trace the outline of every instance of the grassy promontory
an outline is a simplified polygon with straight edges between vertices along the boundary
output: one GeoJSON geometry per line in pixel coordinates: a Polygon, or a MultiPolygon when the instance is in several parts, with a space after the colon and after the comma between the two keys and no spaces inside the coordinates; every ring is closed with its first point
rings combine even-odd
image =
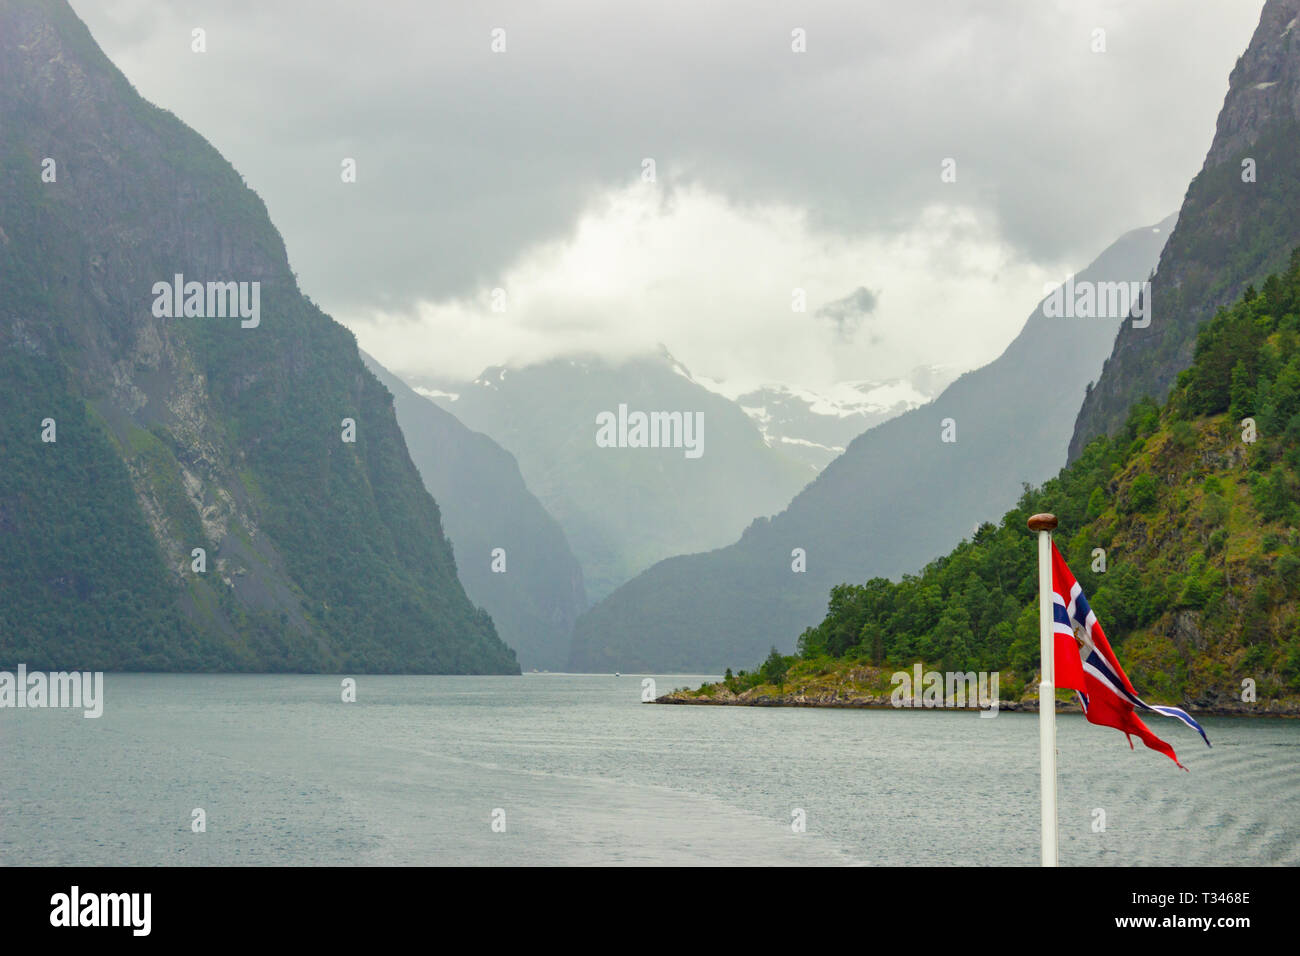
{"type": "MultiPolygon", "coordinates": [[[[674,704],[770,707],[804,707],[858,709],[911,709],[911,698],[905,693],[894,696],[900,685],[890,682],[895,670],[875,667],[855,661],[795,660],[781,682],[752,681],[755,675],[746,674],[704,684],[695,689],[681,688],[659,697],[653,703],[674,704]]],[[[1200,716],[1261,716],[1300,717],[1300,698],[1288,697],[1246,702],[1228,699],[1200,703],[1192,707],[1200,716]]],[[[1036,672],[1026,684],[1008,671],[1000,674],[996,710],[1010,712],[1038,712],[1036,672]]],[[[972,699],[959,706],[945,694],[942,704],[925,705],[923,700],[916,709],[988,709],[986,701],[978,708],[972,699]]],[[[1072,691],[1057,690],[1057,712],[1077,712],[1081,711],[1072,691]]],[[[1166,703],[1152,699],[1149,703],[1166,703]]]]}
{"type": "MultiPolygon", "coordinates": [[[[811,707],[886,708],[906,705],[894,703],[895,695],[910,703],[910,686],[900,690],[900,684],[890,681],[896,669],[877,667],[857,661],[801,660],[773,654],[759,671],[727,677],[715,683],[706,683],[695,689],[679,689],[658,698],[657,703],[811,707]]],[[[1036,688],[1028,688],[1012,674],[999,674],[997,694],[1000,710],[1037,710],[1036,688]]],[[[1057,709],[1079,708],[1062,693],[1057,709]]],[[[976,703],[969,701],[966,709],[974,709],[976,703]]],[[[945,707],[953,703],[945,694],[945,707]]],[[[914,668],[907,668],[903,671],[910,676],[914,668]]],[[[933,670],[922,663],[923,671],[933,670]]]]}

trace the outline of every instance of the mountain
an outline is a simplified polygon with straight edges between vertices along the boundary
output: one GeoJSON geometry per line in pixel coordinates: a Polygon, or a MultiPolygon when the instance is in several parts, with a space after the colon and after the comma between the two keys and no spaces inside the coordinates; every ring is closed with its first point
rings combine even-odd
{"type": "Polygon", "coordinates": [[[769,514],[783,504],[809,479],[811,470],[767,445],[755,425],[736,404],[697,383],[682,364],[665,352],[618,361],[575,356],[518,368],[492,367],[470,383],[425,392],[470,428],[485,433],[515,455],[528,486],[560,524],[580,562],[589,595],[597,600],[632,576],[671,554],[716,547],[734,539],[756,514],[769,514]],[[634,416],[677,412],[677,418],[639,434],[634,416]],[[633,447],[653,435],[661,447],[633,447]],[[661,437],[662,426],[673,433],[661,437]]]}
{"type": "Polygon", "coordinates": [[[514,457],[485,435],[471,430],[428,398],[418,394],[363,352],[365,365],[393,395],[396,414],[411,457],[423,479],[426,489],[440,503],[446,533],[454,548],[461,580],[470,599],[489,611],[501,637],[516,651],[522,667],[558,671],[566,665],[573,622],[587,605],[581,569],[558,524],[526,487],[514,457]]]}
{"type": "Polygon", "coordinates": [[[765,385],[736,396],[735,400],[754,422],[768,444],[807,464],[812,474],[816,474],[842,452],[857,435],[895,416],[933,400],[957,375],[946,368],[928,366],[915,368],[907,377],[883,382],[862,381],[841,383],[833,392],[813,391],[782,384],[765,385]]]}
{"type": "MultiPolygon", "coordinates": [[[[1010,508],[1022,483],[1042,481],[1060,468],[1079,399],[1110,348],[1119,318],[1053,317],[1048,297],[1029,318],[1021,332],[997,360],[956,380],[933,402],[893,418],[859,436],[775,518],[754,520],[737,543],[711,553],[686,555],[665,560],[622,587],[582,616],[576,624],[570,666],[576,670],[708,671],[761,657],[773,645],[788,651],[803,628],[823,617],[827,592],[836,584],[913,571],[951,545],[981,520],[1010,508]],[[805,554],[806,570],[796,572],[798,548],[805,554]]],[[[1148,276],[1173,219],[1123,235],[1071,282],[1139,282],[1148,276]]]]}
{"type": "Polygon", "coordinates": [[[407,454],[389,393],[361,363],[353,337],[302,294],[262,201],[213,147],[171,114],[143,101],[64,1],[0,0],[0,408],[0,658],[39,669],[518,673],[516,655],[499,639],[489,615],[466,599],[435,503],[407,454]]]}
{"type": "Polygon", "coordinates": [[[889,670],[911,670],[915,661],[949,672],[999,671],[1002,696],[1010,700],[1032,691],[1039,661],[1036,553],[1027,517],[1046,510],[1059,517],[1056,541],[1134,683],[1148,701],[1237,713],[1300,713],[1300,466],[1300,248],[1284,275],[1267,278],[1260,293],[1249,292],[1200,331],[1191,368],[1181,373],[1163,409],[1149,399],[1139,401],[1116,436],[1098,438],[1043,488],[1027,491],[997,527],[988,523],[946,555],[897,583],[882,578],[834,588],[826,617],[800,637],[798,660],[771,655],[762,666],[685,697],[771,704],[776,694],[790,702],[841,704],[854,697],[889,696],[889,670]]]}
{"type": "Polygon", "coordinates": [[[1248,285],[1285,266],[1287,252],[1300,241],[1300,169],[1294,158],[1300,151],[1300,0],[1268,0],[1248,48],[1233,69],[1213,140],[1201,170],[1188,188],[1179,220],[1163,252],[1152,283],[1150,324],[1139,328],[1128,322],[1121,328],[1098,381],[1082,402],[1069,451],[1072,461],[1092,437],[1117,431],[1135,400],[1147,395],[1162,400],[1180,371],[1190,364],[1197,329],[1221,307],[1237,299],[1248,285]]]}

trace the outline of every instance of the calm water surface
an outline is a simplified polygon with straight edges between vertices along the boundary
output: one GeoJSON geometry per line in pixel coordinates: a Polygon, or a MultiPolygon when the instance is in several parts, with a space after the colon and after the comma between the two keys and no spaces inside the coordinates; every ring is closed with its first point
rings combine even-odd
{"type": "MultiPolygon", "coordinates": [[[[991,720],[966,712],[862,711],[642,705],[640,676],[533,675],[521,677],[358,677],[358,702],[342,703],[339,677],[109,675],[104,715],[96,720],[65,710],[0,710],[0,864],[591,864],[1034,865],[1038,854],[1037,718],[1004,713],[991,720]],[[191,832],[192,809],[206,810],[207,832],[191,832]],[[806,833],[791,832],[795,809],[805,813],[806,833]],[[505,833],[491,829],[496,809],[504,810],[505,833]]],[[[1063,864],[1300,864],[1300,721],[1206,719],[1213,750],[1175,721],[1148,722],[1177,748],[1190,774],[1150,750],[1130,750],[1122,734],[1066,715],[1058,719],[1061,853],[1063,864]]],[[[657,692],[699,684],[705,677],[658,676],[657,692]]]]}

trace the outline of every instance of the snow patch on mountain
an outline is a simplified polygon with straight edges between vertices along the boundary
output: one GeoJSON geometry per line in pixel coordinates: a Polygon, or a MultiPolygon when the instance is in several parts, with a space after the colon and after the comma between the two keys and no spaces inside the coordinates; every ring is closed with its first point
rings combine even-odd
{"type": "Polygon", "coordinates": [[[772,383],[749,389],[740,389],[720,381],[697,375],[694,381],[735,401],[756,425],[769,446],[779,446],[817,472],[842,452],[857,435],[895,416],[929,402],[963,371],[952,366],[920,366],[898,379],[886,381],[846,381],[828,388],[814,389],[792,384],[772,383]]]}
{"type": "Polygon", "coordinates": [[[426,387],[416,387],[412,390],[424,397],[432,399],[443,399],[453,402],[457,401],[460,397],[459,393],[426,387]]]}

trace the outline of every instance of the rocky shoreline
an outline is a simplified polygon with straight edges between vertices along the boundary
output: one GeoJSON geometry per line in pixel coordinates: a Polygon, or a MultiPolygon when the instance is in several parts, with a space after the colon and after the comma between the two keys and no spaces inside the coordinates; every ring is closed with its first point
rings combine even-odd
{"type": "MultiPolygon", "coordinates": [[[[964,710],[971,711],[991,709],[986,707],[913,706],[893,704],[890,693],[870,694],[841,693],[837,691],[815,694],[796,692],[780,694],[760,692],[759,687],[736,695],[723,686],[715,685],[712,693],[706,696],[697,691],[675,691],[657,698],[651,703],[685,705],[909,710],[964,710]]],[[[1218,701],[1186,704],[1188,711],[1198,716],[1234,716],[1300,717],[1300,702],[1281,700],[1266,700],[1253,703],[1218,701]]],[[[1039,712],[1037,697],[1028,697],[1017,700],[998,700],[998,712],[1039,712]]],[[[1080,713],[1081,709],[1077,702],[1057,700],[1056,707],[1058,713],[1080,713]]]]}

